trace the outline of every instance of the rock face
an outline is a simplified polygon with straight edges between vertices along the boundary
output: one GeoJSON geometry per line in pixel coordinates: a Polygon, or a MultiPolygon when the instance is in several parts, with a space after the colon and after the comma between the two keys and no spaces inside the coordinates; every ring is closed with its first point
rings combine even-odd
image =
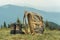
{"type": "Polygon", "coordinates": [[[38,28],[40,27],[36,28],[33,30],[37,33],[43,34],[44,30],[44,27],[38,28]]]}
{"type": "Polygon", "coordinates": [[[10,34],[25,34],[25,33],[19,30],[11,30],[10,34]]]}
{"type": "Polygon", "coordinates": [[[15,34],[17,32],[15,30],[11,30],[10,33],[11,34],[15,34]]]}
{"type": "Polygon", "coordinates": [[[19,24],[13,24],[12,23],[11,28],[10,34],[24,34],[24,32],[22,30],[22,26],[19,24]]]}
{"type": "Polygon", "coordinates": [[[24,34],[24,32],[19,30],[16,30],[16,34],[24,34]]]}
{"type": "Polygon", "coordinates": [[[11,24],[11,32],[9,33],[14,34],[16,33],[16,24],[11,24]]]}

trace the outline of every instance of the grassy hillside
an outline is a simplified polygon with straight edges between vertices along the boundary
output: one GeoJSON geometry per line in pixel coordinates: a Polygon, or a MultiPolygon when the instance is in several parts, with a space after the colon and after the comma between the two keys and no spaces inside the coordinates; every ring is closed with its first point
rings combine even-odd
{"type": "Polygon", "coordinates": [[[38,34],[33,35],[29,34],[28,35],[24,34],[25,35],[21,34],[18,34],[14,35],[10,34],[10,29],[6,28],[8,29],[2,28],[4,29],[0,29],[0,40],[60,40],[60,31],[54,30],[55,31],[45,30],[44,34],[40,35],[41,34],[36,35],[38,34]]]}

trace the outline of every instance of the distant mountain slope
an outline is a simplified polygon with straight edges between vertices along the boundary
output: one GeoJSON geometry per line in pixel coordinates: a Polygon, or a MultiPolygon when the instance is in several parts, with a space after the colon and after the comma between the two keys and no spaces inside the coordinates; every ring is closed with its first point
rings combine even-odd
{"type": "Polygon", "coordinates": [[[60,29],[60,25],[57,24],[53,22],[48,21],[46,22],[45,23],[46,27],[53,30],[56,29],[60,29]],[[48,25],[48,26],[47,27],[47,25],[48,25]]]}
{"type": "Polygon", "coordinates": [[[6,20],[7,24],[13,22],[15,22],[18,17],[19,17],[22,22],[24,11],[32,11],[42,15],[44,18],[44,20],[48,20],[54,22],[58,24],[60,24],[59,20],[60,22],[60,13],[49,12],[41,11],[43,10],[38,10],[33,8],[27,7],[18,6],[14,5],[3,5],[5,6],[1,6],[0,9],[0,24],[3,24],[4,20],[5,22],[6,20]]]}

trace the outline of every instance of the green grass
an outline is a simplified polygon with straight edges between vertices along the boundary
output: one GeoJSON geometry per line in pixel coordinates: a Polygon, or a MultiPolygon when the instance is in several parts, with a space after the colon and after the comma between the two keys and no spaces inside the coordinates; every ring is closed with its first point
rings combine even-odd
{"type": "Polygon", "coordinates": [[[38,34],[33,35],[29,34],[18,34],[14,35],[10,34],[10,29],[6,28],[8,29],[2,28],[4,29],[0,29],[0,40],[60,40],[60,31],[54,30],[55,31],[45,30],[44,34],[40,35],[41,34],[36,35],[38,34]]]}

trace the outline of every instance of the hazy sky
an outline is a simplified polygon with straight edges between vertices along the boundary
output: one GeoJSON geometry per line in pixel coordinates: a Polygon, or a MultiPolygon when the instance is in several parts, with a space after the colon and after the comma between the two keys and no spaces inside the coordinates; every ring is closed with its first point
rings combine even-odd
{"type": "Polygon", "coordinates": [[[35,8],[41,10],[43,10],[51,12],[60,12],[60,0],[0,0],[0,6],[8,4],[11,4],[21,6],[26,6],[35,8]]]}

